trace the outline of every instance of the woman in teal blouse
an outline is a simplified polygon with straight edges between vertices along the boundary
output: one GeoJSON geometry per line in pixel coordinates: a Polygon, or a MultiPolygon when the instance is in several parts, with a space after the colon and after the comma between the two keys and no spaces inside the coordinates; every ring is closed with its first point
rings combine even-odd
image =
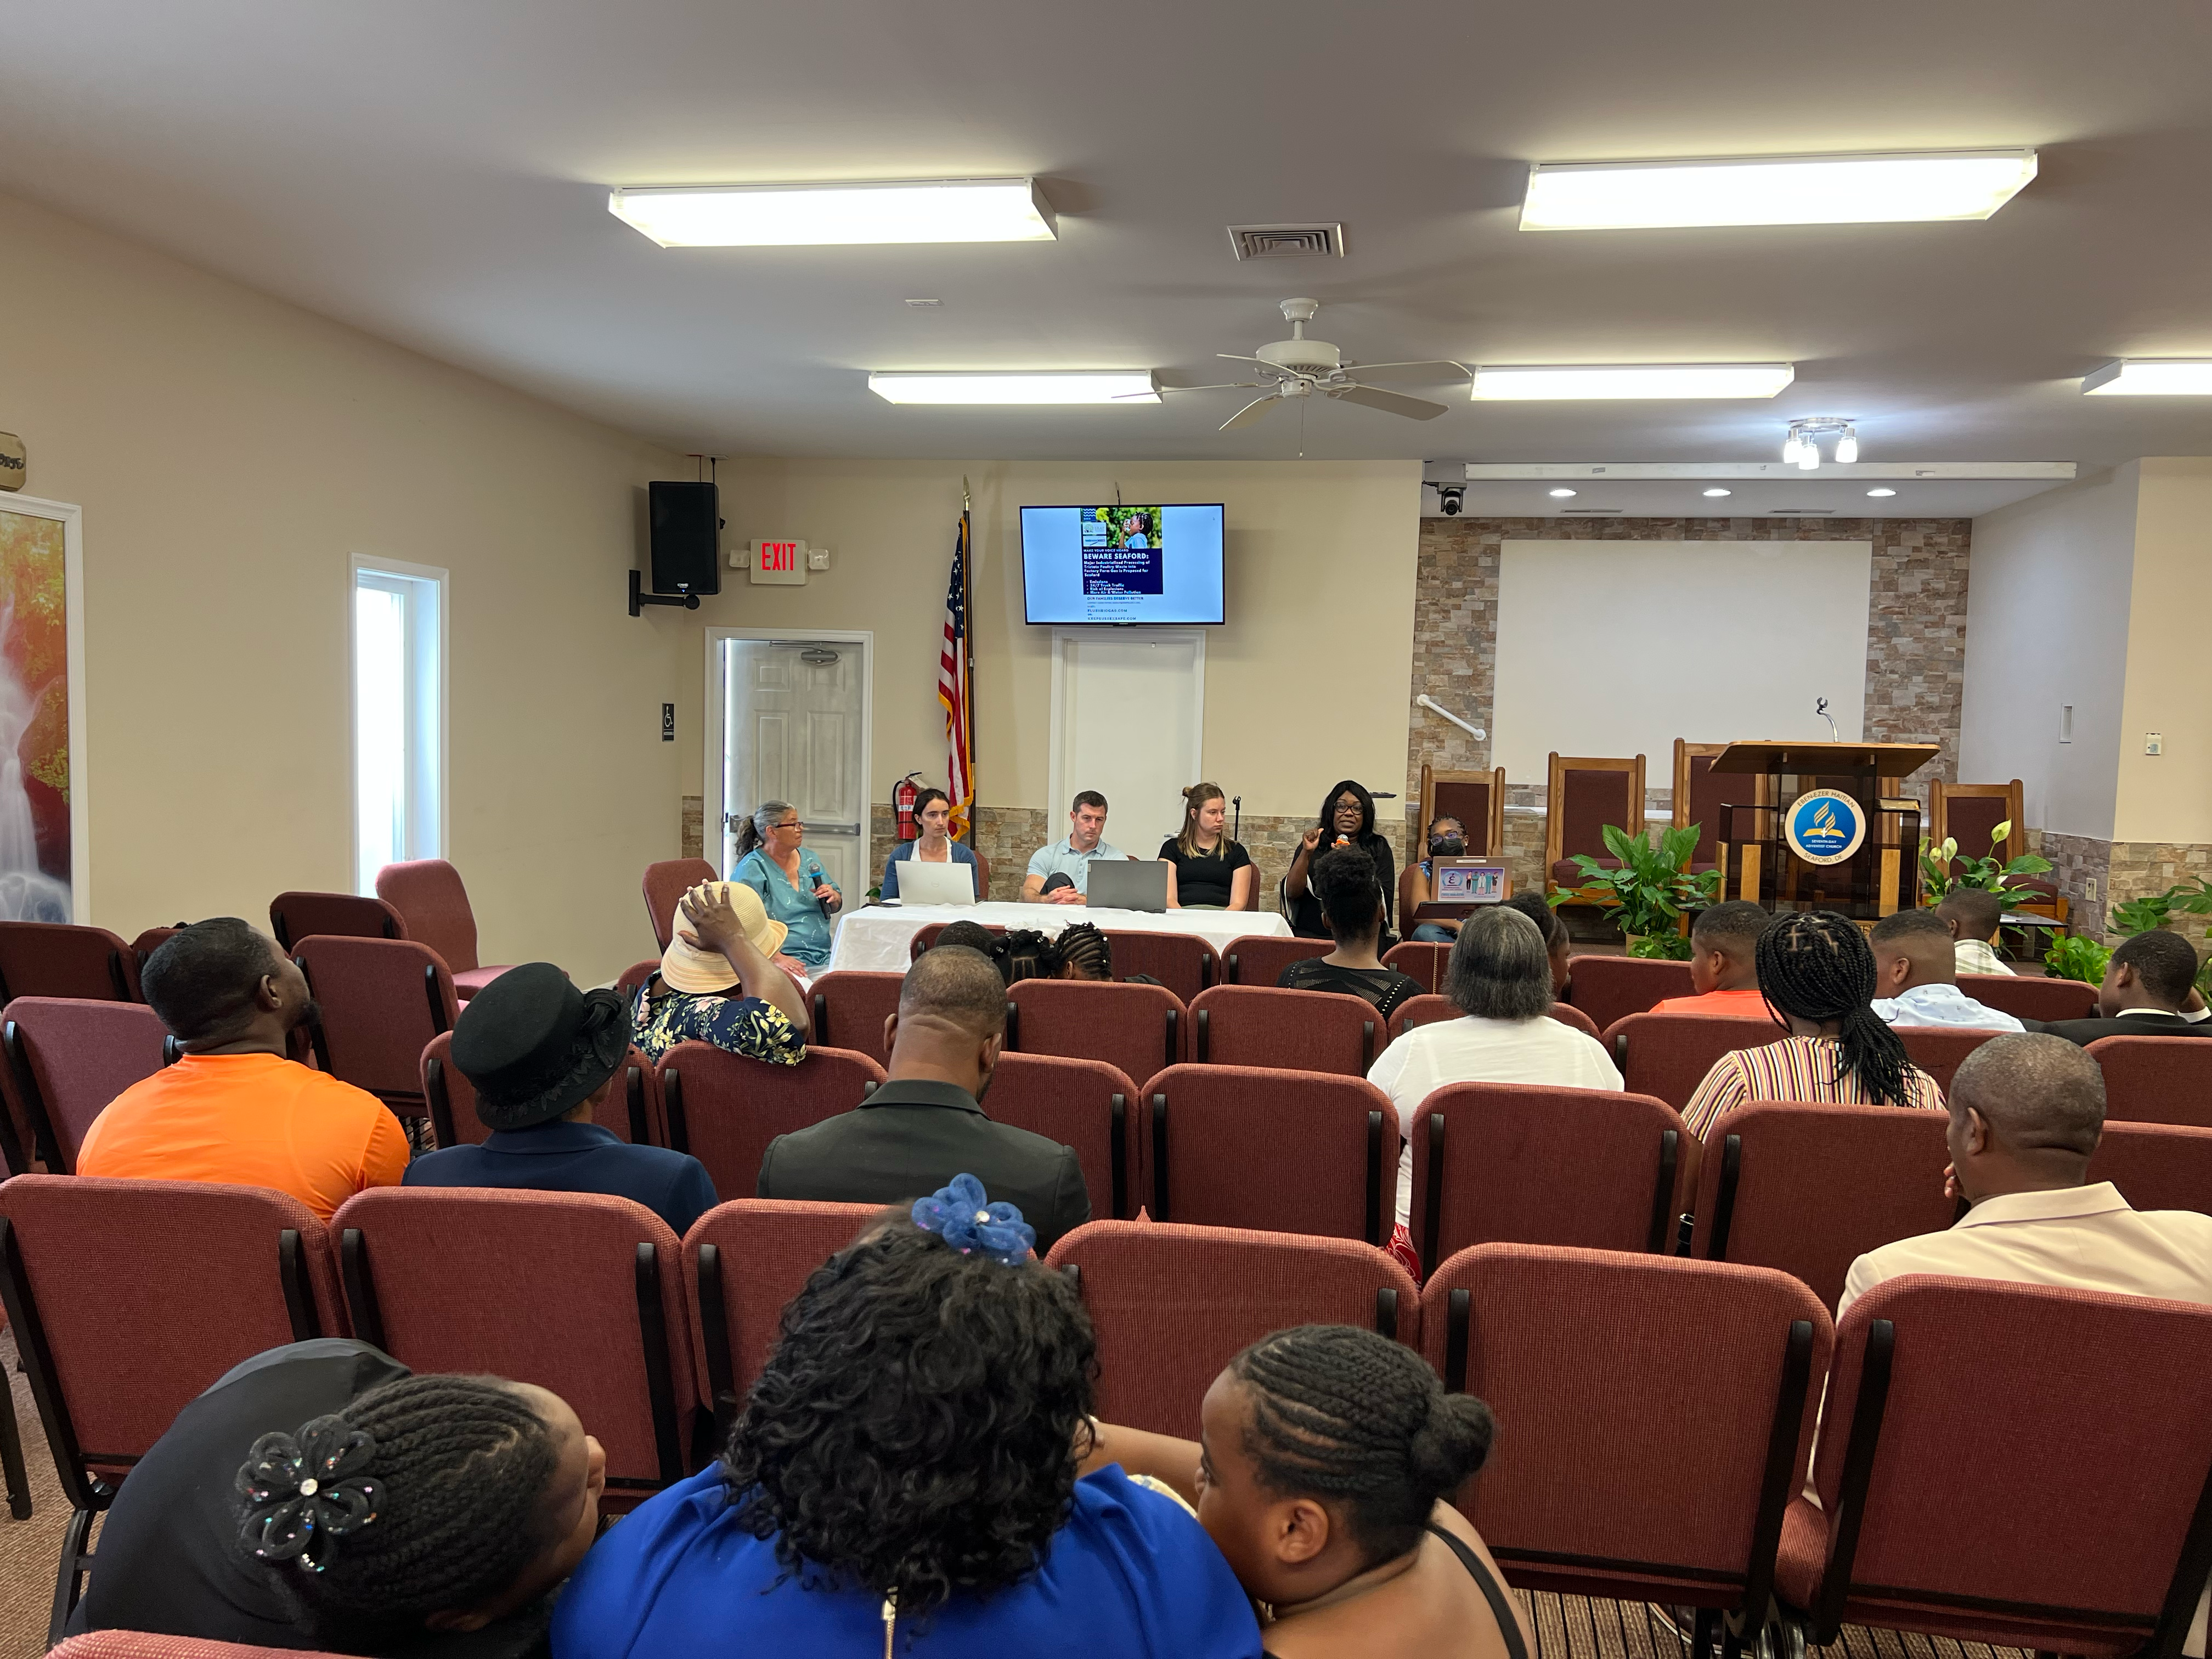
{"type": "Polygon", "coordinates": [[[738,859],[729,879],[751,887],[761,897],[769,916],[788,929],[783,951],[812,976],[827,965],[831,953],[832,918],[842,906],[842,893],[828,878],[819,859],[803,846],[804,826],[795,808],[785,801],[763,802],[738,829],[738,859]]]}

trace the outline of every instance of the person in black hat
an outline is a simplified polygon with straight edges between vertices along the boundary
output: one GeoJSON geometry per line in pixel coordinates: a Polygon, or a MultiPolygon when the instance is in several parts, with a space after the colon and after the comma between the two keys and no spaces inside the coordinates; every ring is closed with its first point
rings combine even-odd
{"type": "Polygon", "coordinates": [[[537,963],[510,969],[465,1005],[453,1033],[452,1062],[477,1091],[477,1115],[493,1132],[482,1145],[450,1147],[415,1159],[404,1178],[408,1186],[512,1188],[545,1191],[599,1193],[630,1199],[656,1212],[679,1237],[718,1200],[710,1178],[697,1159],[668,1149],[629,1144],[592,1121],[594,1109],[618,1084],[631,1041],[631,1020],[620,993],[607,988],[582,994],[554,964],[537,963]]]}

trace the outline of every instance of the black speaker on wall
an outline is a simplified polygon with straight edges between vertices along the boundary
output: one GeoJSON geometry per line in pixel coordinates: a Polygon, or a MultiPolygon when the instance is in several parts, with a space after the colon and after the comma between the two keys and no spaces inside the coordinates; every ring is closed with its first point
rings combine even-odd
{"type": "Polygon", "coordinates": [[[648,485],[652,589],[655,593],[712,595],[720,592],[718,486],[714,483],[654,481],[648,485]]]}

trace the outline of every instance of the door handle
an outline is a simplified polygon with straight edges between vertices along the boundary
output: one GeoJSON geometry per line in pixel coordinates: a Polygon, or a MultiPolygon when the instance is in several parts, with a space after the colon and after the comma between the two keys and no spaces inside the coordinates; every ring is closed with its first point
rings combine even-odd
{"type": "Polygon", "coordinates": [[[811,832],[859,836],[861,832],[861,826],[857,823],[842,823],[806,820],[805,829],[811,832]]]}

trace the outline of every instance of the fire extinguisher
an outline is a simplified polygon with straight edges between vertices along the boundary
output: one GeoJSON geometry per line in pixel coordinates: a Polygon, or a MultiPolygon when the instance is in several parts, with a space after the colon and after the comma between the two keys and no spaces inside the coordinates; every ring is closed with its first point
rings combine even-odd
{"type": "Polygon", "coordinates": [[[915,817],[915,804],[921,790],[916,781],[920,773],[910,773],[894,786],[891,793],[898,840],[907,842],[916,839],[919,832],[915,817]]]}

